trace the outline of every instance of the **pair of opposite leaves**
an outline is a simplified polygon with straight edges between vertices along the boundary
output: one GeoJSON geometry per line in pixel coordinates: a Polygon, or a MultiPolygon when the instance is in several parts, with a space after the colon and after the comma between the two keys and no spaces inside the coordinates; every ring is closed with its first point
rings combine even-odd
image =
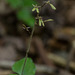
{"type": "Polygon", "coordinates": [[[24,66],[25,58],[22,59],[18,61],[12,67],[13,72],[15,72],[16,74],[10,74],[10,75],[22,75],[23,74],[23,75],[35,75],[35,72],[36,72],[35,64],[33,62],[31,58],[27,58],[27,60],[25,66],[24,66]],[[23,71],[23,67],[24,67],[24,71],[23,71]],[[23,73],[22,73],[23,72],[23,73]]]}

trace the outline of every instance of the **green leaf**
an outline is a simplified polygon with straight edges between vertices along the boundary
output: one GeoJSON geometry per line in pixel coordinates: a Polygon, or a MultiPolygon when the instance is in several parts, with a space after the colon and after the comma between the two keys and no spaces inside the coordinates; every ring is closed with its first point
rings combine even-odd
{"type": "Polygon", "coordinates": [[[17,8],[23,5],[23,1],[21,0],[7,0],[10,5],[14,8],[17,8]]]}
{"type": "Polygon", "coordinates": [[[13,65],[12,70],[20,75],[22,74],[23,66],[24,66],[24,70],[23,75],[35,75],[36,70],[35,67],[35,66],[31,58],[27,58],[27,60],[25,66],[24,65],[24,64],[25,58],[22,59],[18,61],[13,65]]]}
{"type": "Polygon", "coordinates": [[[17,11],[17,15],[19,19],[20,20],[24,21],[26,23],[32,28],[34,25],[35,20],[34,17],[33,17],[28,9],[23,9],[27,7],[32,7],[32,4],[36,4],[36,1],[30,0],[7,0],[8,2],[12,7],[13,8],[20,8],[18,12],[17,11]]]}
{"type": "Polygon", "coordinates": [[[35,20],[30,11],[28,10],[30,9],[22,9],[18,11],[17,16],[19,19],[20,20],[24,21],[26,23],[31,27],[35,26],[34,25],[35,20]]]}
{"type": "Polygon", "coordinates": [[[53,4],[49,3],[52,9],[55,10],[56,10],[55,6],[53,4]]]}
{"type": "Polygon", "coordinates": [[[24,0],[24,6],[28,6],[32,7],[32,4],[37,4],[37,2],[32,0],[24,0]]]}
{"type": "Polygon", "coordinates": [[[29,6],[32,7],[33,2],[35,4],[38,2],[31,0],[7,0],[8,2],[13,8],[24,7],[28,6],[29,8],[29,6]]]}
{"type": "Polygon", "coordinates": [[[8,74],[11,75],[18,75],[16,74],[8,74]]]}

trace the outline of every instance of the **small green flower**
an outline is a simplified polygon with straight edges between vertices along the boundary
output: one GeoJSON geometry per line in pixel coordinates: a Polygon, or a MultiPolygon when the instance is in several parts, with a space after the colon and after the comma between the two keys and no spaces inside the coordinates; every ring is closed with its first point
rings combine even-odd
{"type": "Polygon", "coordinates": [[[45,2],[50,5],[53,10],[57,10],[56,9],[54,5],[50,3],[50,1],[45,2]]]}
{"type": "Polygon", "coordinates": [[[35,7],[31,10],[33,11],[37,11],[35,12],[39,13],[39,6],[36,5],[38,4],[32,6],[35,7]]]}
{"type": "Polygon", "coordinates": [[[55,6],[53,4],[49,3],[49,4],[53,10],[56,10],[55,6]]]}
{"type": "Polygon", "coordinates": [[[43,26],[41,25],[46,26],[44,24],[44,20],[43,22],[42,17],[39,17],[39,26],[43,26]]]}
{"type": "Polygon", "coordinates": [[[29,28],[25,26],[27,25],[21,24],[23,25],[23,29],[26,29],[26,31],[30,31],[27,29],[29,28]]]}

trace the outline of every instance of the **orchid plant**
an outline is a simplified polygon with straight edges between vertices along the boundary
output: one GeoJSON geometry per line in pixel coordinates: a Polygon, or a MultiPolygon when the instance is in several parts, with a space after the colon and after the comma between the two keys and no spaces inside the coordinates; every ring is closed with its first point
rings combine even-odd
{"type": "MultiPolygon", "coordinates": [[[[49,0],[48,1],[44,1],[46,2],[41,6],[39,6],[36,4],[37,3],[32,0],[7,0],[10,5],[14,10],[18,9],[16,14],[17,14],[18,19],[23,21],[28,24],[28,26],[32,28],[32,32],[31,33],[28,47],[25,58],[22,59],[16,62],[15,61],[15,65],[14,63],[12,67],[13,72],[15,72],[15,74],[9,74],[12,75],[35,75],[36,69],[35,65],[32,60],[32,59],[28,57],[28,54],[30,49],[33,33],[34,33],[35,25],[44,26],[46,25],[44,23],[49,21],[53,21],[53,19],[43,20],[43,17],[41,16],[39,16],[40,11],[45,5],[49,4],[52,9],[55,10],[56,10],[55,6],[52,4],[51,3],[49,0]],[[32,7],[33,5],[32,12],[34,12],[34,10],[37,14],[38,15],[34,18],[29,10],[30,7],[32,7]],[[25,7],[29,7],[28,9],[25,7]],[[37,21],[38,19],[38,23],[37,21]]],[[[23,28],[27,30],[28,31],[29,31],[25,24],[23,24],[23,28]]]]}

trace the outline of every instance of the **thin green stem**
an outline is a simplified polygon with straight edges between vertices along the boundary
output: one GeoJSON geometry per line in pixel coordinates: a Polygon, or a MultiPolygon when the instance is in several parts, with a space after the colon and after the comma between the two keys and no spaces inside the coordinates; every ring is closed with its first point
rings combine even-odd
{"type": "Polygon", "coordinates": [[[25,60],[24,63],[22,71],[22,74],[20,75],[23,75],[25,64],[26,66],[26,60],[27,62],[28,55],[30,48],[33,35],[35,27],[35,24],[34,26],[31,33],[29,42],[27,51],[26,52],[25,60]]]}
{"type": "Polygon", "coordinates": [[[45,6],[47,3],[44,3],[41,7],[41,8],[45,6]]]}

